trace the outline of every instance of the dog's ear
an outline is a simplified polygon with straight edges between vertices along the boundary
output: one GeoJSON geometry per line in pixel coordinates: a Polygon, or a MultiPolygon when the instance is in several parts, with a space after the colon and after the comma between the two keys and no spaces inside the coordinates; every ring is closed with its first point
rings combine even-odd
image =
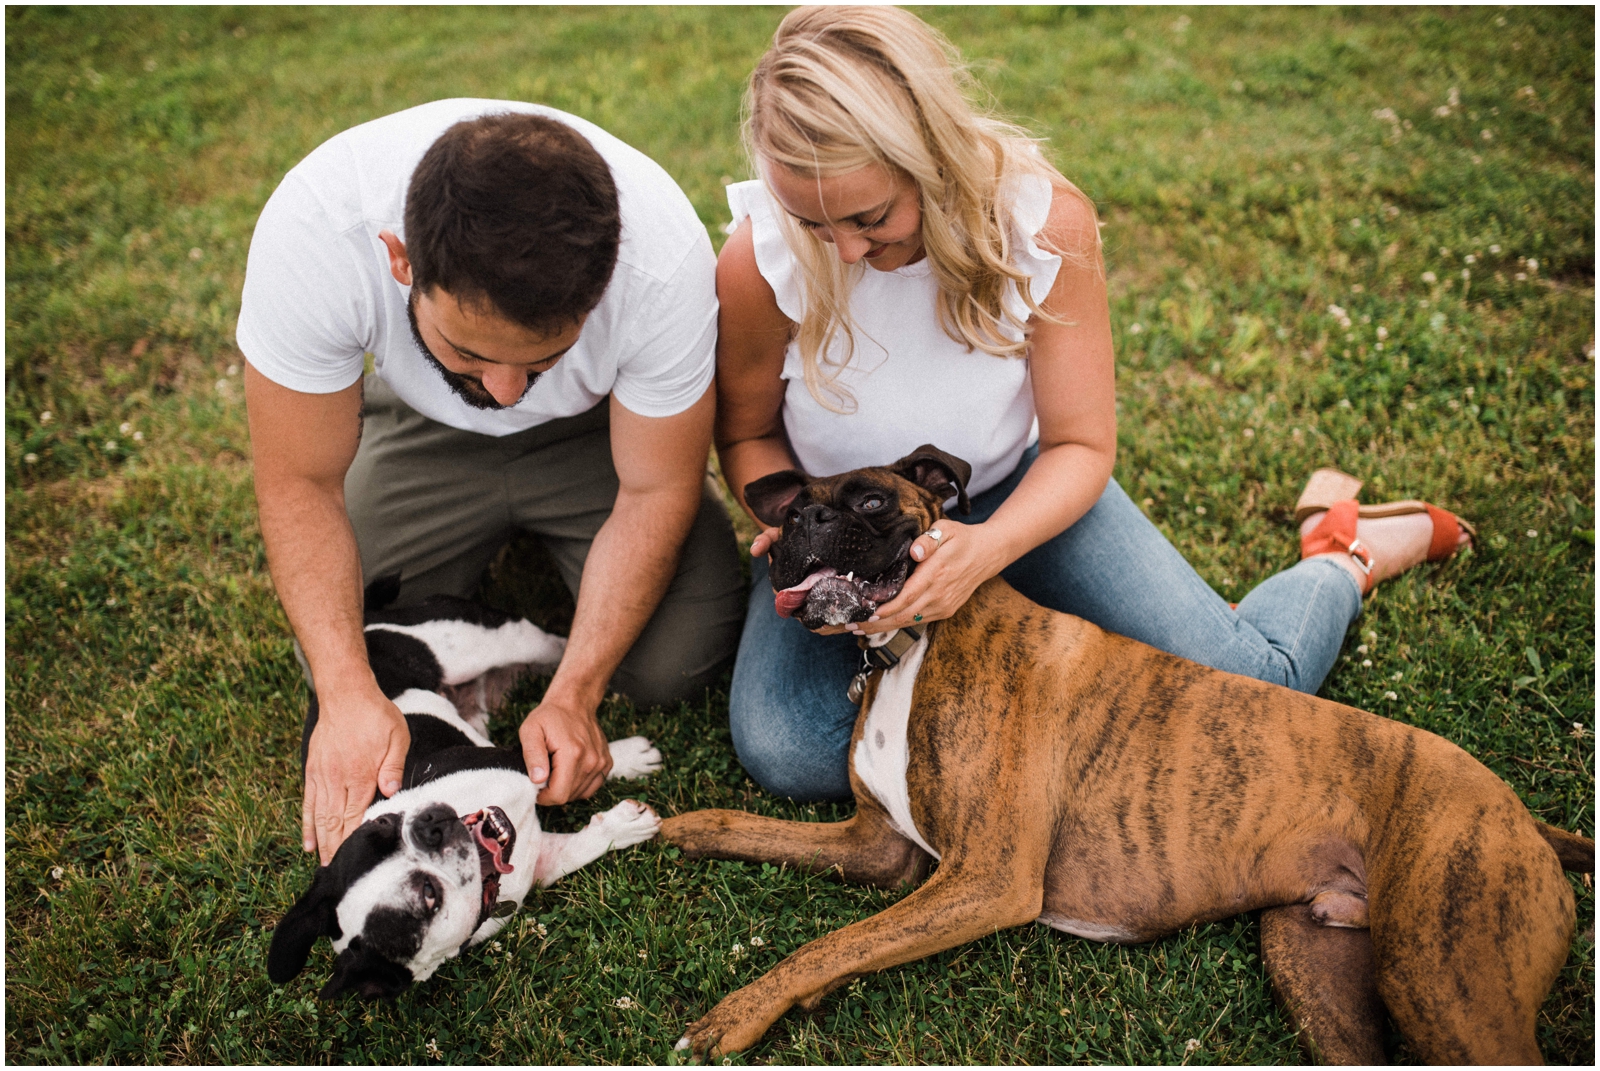
{"type": "Polygon", "coordinates": [[[811,479],[798,470],[789,469],[770,474],[746,485],[744,489],[745,500],[756,517],[764,523],[773,526],[782,526],[789,505],[811,479]]]}
{"type": "Polygon", "coordinates": [[[888,467],[904,478],[936,495],[941,503],[952,496],[957,497],[957,508],[964,515],[971,512],[966,486],[971,476],[970,464],[929,444],[924,444],[905,457],[888,467]]]}
{"type": "Polygon", "coordinates": [[[347,991],[354,990],[359,998],[364,1000],[393,999],[412,983],[413,977],[409,969],[393,962],[376,953],[363,942],[360,937],[355,937],[337,959],[333,975],[319,993],[321,1000],[332,1000],[347,991]]]}
{"type": "Polygon", "coordinates": [[[320,867],[310,888],[280,921],[274,930],[269,950],[267,967],[269,979],[275,984],[281,985],[293,979],[302,970],[317,939],[323,935],[335,939],[342,935],[336,915],[340,894],[334,887],[329,867],[320,867]]]}

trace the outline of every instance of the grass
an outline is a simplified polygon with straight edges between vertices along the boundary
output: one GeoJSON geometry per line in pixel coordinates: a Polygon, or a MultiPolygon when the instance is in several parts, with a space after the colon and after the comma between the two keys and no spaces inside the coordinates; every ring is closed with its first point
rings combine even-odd
{"type": "MultiPolygon", "coordinates": [[[[779,18],[774,9],[8,9],[6,13],[6,1059],[15,1062],[665,1062],[682,1026],[809,938],[879,910],[895,896],[741,863],[689,863],[658,843],[609,857],[538,895],[495,947],[466,956],[391,1006],[316,1003],[326,945],[301,980],[274,988],[263,970],[271,926],[308,882],[312,863],[298,848],[298,742],[306,697],[256,529],[233,326],[254,216],[286,168],[339,129],[436,97],[470,95],[542,100],[593,119],[664,163],[720,242],[724,181],[747,174],[736,140],[740,85],[779,18]]],[[[1119,358],[1120,480],[1215,587],[1233,599],[1295,558],[1288,513],[1304,476],[1322,463],[1364,474],[1374,497],[1429,497],[1479,522],[1480,549],[1386,585],[1368,606],[1323,694],[1442,733],[1487,763],[1546,821],[1594,835],[1594,67],[1592,15],[1583,9],[1150,10],[1023,8],[926,11],[961,46],[1001,107],[1050,138],[1048,152],[1102,206],[1119,358]]],[[[1133,948],[1102,946],[1029,926],[853,983],[810,1017],[790,1015],[742,1060],[867,1063],[1293,1062],[1302,1058],[1261,972],[1254,921],[1245,916],[1133,948]]],[[[729,746],[724,692],[675,710],[602,709],[610,733],[643,731],[661,743],[669,768],[642,792],[661,813],[719,805],[822,820],[844,812],[769,799],[745,778],[729,746]]],[[[1580,933],[1537,1026],[1549,1061],[1594,1063],[1594,894],[1575,876],[1580,933]]],[[[559,622],[561,603],[520,553],[490,582],[491,597],[559,622]]],[[[619,797],[610,787],[591,802],[545,812],[549,827],[571,830],[619,797]]],[[[536,680],[519,687],[513,711],[537,701],[536,680]]]]}

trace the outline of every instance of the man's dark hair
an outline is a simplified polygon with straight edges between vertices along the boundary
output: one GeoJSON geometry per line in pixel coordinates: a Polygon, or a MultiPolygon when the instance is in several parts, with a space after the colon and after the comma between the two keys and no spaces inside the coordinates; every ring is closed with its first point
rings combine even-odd
{"type": "Polygon", "coordinates": [[[504,318],[540,332],[557,332],[597,306],[615,267],[622,225],[616,188],[606,162],[581,134],[561,123],[532,113],[487,115],[453,125],[427,150],[410,180],[405,209],[405,244],[415,292],[439,287],[470,308],[487,306],[504,318]]]}

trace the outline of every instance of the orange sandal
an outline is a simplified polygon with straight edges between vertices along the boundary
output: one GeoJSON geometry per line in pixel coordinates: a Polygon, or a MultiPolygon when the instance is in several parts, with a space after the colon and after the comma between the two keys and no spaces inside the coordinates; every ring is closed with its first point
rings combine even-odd
{"type": "Polygon", "coordinates": [[[1476,535],[1474,526],[1444,509],[1416,500],[1407,500],[1364,506],[1354,500],[1363,483],[1359,479],[1334,469],[1319,469],[1312,474],[1296,506],[1295,519],[1297,526],[1314,513],[1326,511],[1324,519],[1301,539],[1301,559],[1324,553],[1348,553],[1364,575],[1363,596],[1371,590],[1373,561],[1370,553],[1355,535],[1358,518],[1392,517],[1427,512],[1432,522],[1432,535],[1426,561],[1439,561],[1449,558],[1456,552],[1463,530],[1470,538],[1476,535]]]}

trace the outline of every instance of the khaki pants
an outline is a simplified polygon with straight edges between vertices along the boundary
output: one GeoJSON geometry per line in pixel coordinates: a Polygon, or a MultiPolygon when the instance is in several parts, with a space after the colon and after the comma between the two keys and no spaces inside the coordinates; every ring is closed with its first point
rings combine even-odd
{"type": "MultiPolygon", "coordinates": [[[[578,416],[553,421],[503,438],[461,431],[426,418],[405,404],[375,375],[365,379],[362,440],[345,482],[347,508],[360,550],[364,582],[399,574],[399,605],[413,604],[435,594],[469,597],[493,558],[518,530],[535,534],[546,547],[575,598],[590,545],[613,508],[619,484],[611,458],[607,401],[578,416]]],[[[743,584],[734,533],[715,485],[708,477],[697,516],[666,595],[611,681],[611,687],[646,705],[695,698],[735,652],[744,614],[743,584]]]]}

